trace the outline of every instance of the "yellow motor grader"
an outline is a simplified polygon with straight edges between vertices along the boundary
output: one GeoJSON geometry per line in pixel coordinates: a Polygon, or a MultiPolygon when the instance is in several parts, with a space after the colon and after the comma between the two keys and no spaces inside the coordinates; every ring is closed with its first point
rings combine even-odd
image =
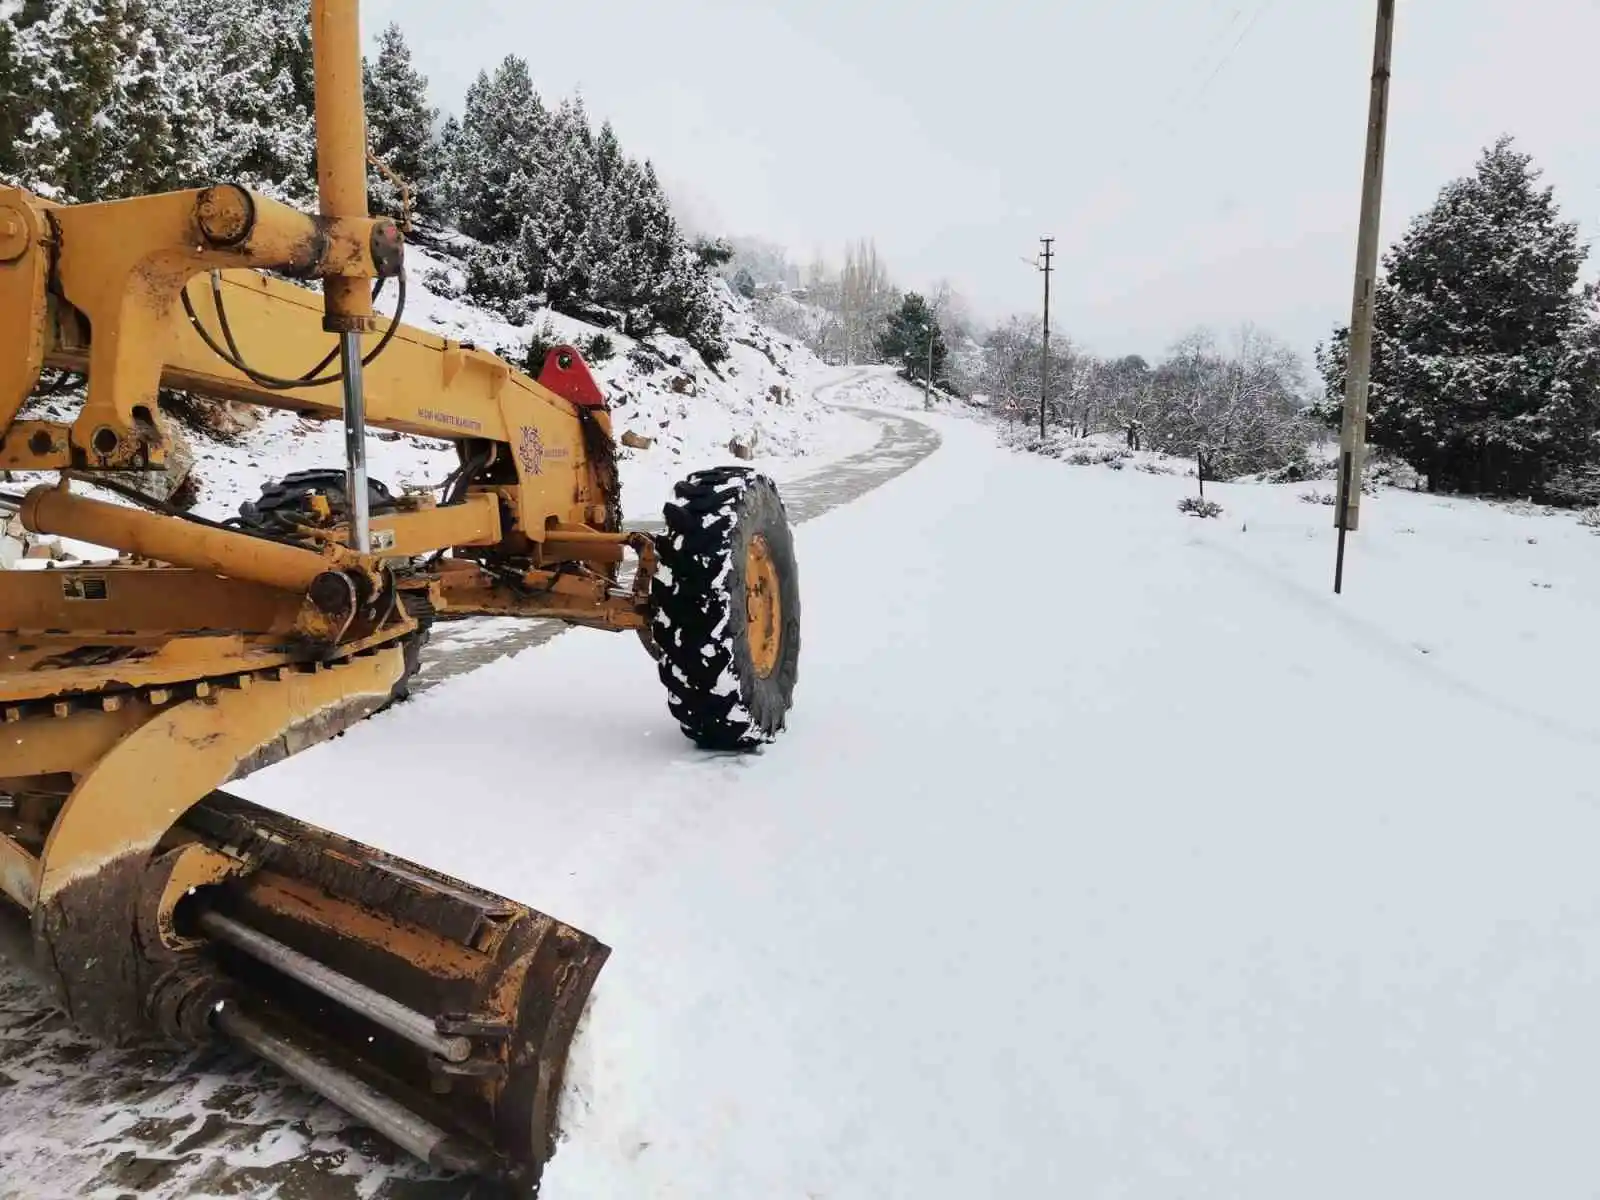
{"type": "Polygon", "coordinates": [[[535,1186],[554,1145],[556,1109],[569,1042],[609,948],[553,916],[226,794],[225,784],[343,731],[403,696],[431,622],[474,613],[544,618],[638,635],[656,659],[674,717],[700,746],[737,751],[772,739],[786,724],[799,653],[799,601],[792,543],[782,502],[770,480],[738,467],[699,472],[678,485],[663,536],[624,531],[612,430],[604,398],[575,349],[554,348],[534,380],[494,355],[374,315],[376,290],[393,282],[404,302],[404,241],[394,221],[369,216],[357,0],[315,0],[312,7],[320,213],[310,216],[232,183],[103,203],[58,205],[21,190],[0,187],[0,470],[56,476],[8,499],[27,530],[105,548],[103,563],[0,571],[0,926],[12,953],[48,979],[73,1019],[104,1037],[226,1038],[252,1050],[430,1164],[535,1186]],[[272,482],[230,522],[206,520],[128,487],[126,474],[159,468],[171,444],[163,396],[190,393],[344,421],[346,463],[272,482]],[[458,463],[439,490],[394,495],[366,475],[366,426],[454,442],[458,463]],[[82,405],[70,422],[29,416],[46,370],[83,377],[82,405]]]}

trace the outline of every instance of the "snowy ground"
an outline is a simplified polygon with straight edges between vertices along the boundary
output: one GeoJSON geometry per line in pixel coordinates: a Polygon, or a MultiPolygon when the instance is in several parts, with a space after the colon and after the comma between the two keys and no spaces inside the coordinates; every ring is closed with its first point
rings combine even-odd
{"type": "Polygon", "coordinates": [[[1600,1165],[1590,1120],[1600,1095],[1600,888],[1590,849],[1600,838],[1600,721],[1579,701],[1599,671],[1600,544],[1571,519],[1389,492],[1367,502],[1341,599],[1331,596],[1331,512],[1288,487],[1207,485],[1225,515],[1203,522],[1175,511],[1192,480],[1065,464],[1001,449],[984,425],[934,414],[944,445],[921,466],[798,531],[806,633],[789,733],[757,757],[706,757],[682,742],[638,647],[583,630],[466,676],[246,782],[249,796],[528,901],[598,935],[614,948],[577,1044],[564,1107],[567,1136],[548,1172],[545,1197],[976,1196],[1261,1197],[1592,1195],[1600,1165]],[[441,811],[466,787],[474,806],[441,811]]]}
{"type": "Polygon", "coordinates": [[[1598,1165],[1586,1116],[1599,1097],[1600,885],[1593,870],[1600,724],[1575,701],[1600,668],[1591,617],[1600,565],[1591,537],[1572,523],[1414,497],[1386,496],[1353,547],[1348,595],[1329,595],[1329,515],[1288,488],[1217,489],[1226,517],[1203,523],[1174,511],[1188,481],[1070,467],[999,451],[981,426],[942,420],[945,448],[921,468],[799,532],[806,602],[804,668],[791,733],[758,759],[706,758],[689,750],[660,711],[647,664],[614,639],[579,634],[470,676],[390,720],[258,778],[251,794],[534,901],[614,945],[573,1069],[566,1142],[552,1166],[548,1196],[1198,1195],[1588,1195],[1598,1165]],[[405,762],[407,789],[423,797],[459,787],[463,745],[490,790],[474,827],[442,832],[431,805],[350,802],[387,746],[433,742],[454,752],[405,762]],[[532,727],[551,748],[525,786],[520,735],[532,727]],[[998,576],[1024,563],[1027,586],[996,607],[998,576]]]}

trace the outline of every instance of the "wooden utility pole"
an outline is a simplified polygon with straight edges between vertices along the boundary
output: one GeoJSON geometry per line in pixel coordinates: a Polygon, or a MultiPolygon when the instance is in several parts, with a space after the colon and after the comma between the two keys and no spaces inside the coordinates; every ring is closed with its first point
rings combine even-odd
{"type": "Polygon", "coordinates": [[[1334,591],[1341,593],[1346,534],[1358,528],[1370,380],[1379,227],[1391,73],[1395,0],[1378,0],[1375,42],[1351,322],[1347,348],[1347,376],[1340,444],[1339,483],[1336,511],[1338,537],[1334,591]]]}
{"type": "Polygon", "coordinates": [[[1050,291],[1053,252],[1053,237],[1042,237],[1042,263],[1038,265],[1044,276],[1044,289],[1041,394],[1040,407],[1040,438],[1045,438],[1049,385],[1050,291]]]}

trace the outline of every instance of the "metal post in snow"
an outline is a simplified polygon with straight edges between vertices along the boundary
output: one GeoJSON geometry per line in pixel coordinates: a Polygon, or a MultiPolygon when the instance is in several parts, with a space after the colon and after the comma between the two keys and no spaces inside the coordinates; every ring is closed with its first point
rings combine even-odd
{"type": "Polygon", "coordinates": [[[1043,249],[1041,270],[1044,274],[1044,305],[1040,413],[1040,433],[1041,441],[1046,435],[1046,426],[1049,388],[1050,286],[1053,253],[1052,246],[1054,237],[1041,237],[1043,249]]]}
{"type": "Polygon", "coordinates": [[[1369,391],[1379,228],[1391,69],[1395,0],[1378,0],[1372,77],[1351,322],[1348,343],[1346,391],[1340,440],[1341,472],[1336,507],[1336,527],[1339,533],[1336,555],[1336,594],[1342,587],[1345,534],[1358,528],[1369,391]]]}

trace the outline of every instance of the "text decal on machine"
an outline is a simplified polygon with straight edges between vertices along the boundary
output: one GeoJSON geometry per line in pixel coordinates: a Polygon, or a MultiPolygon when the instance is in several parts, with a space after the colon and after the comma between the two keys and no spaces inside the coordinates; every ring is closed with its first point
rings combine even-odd
{"type": "Polygon", "coordinates": [[[442,424],[474,431],[482,431],[482,423],[475,419],[450,413],[423,408],[418,408],[418,420],[442,424]]]}

